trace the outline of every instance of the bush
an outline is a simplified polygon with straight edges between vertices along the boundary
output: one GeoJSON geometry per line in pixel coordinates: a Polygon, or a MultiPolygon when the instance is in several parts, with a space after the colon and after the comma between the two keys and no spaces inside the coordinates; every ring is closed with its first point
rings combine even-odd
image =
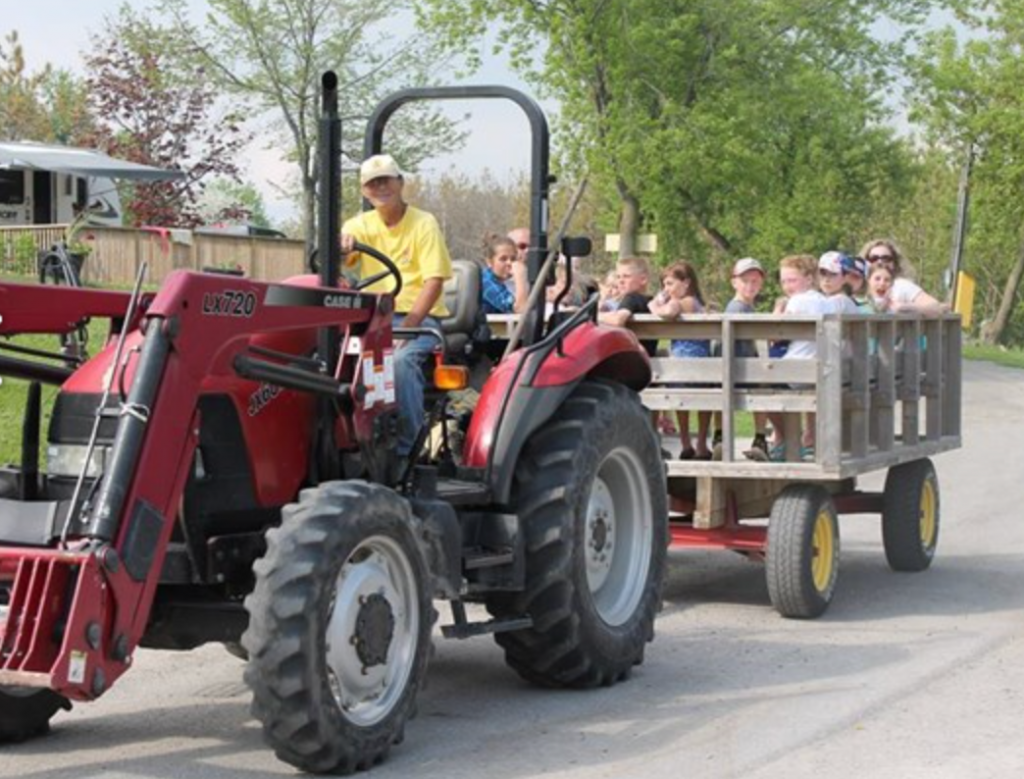
{"type": "Polygon", "coordinates": [[[16,237],[13,243],[13,262],[11,271],[17,274],[26,275],[34,275],[36,267],[37,249],[35,237],[32,233],[22,233],[16,237]]]}

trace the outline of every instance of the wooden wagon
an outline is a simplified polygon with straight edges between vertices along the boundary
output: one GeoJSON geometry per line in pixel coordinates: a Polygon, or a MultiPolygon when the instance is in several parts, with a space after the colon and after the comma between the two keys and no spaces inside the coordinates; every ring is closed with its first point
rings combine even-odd
{"type": "Polygon", "coordinates": [[[654,380],[643,393],[644,404],[654,411],[709,411],[721,413],[722,446],[715,461],[679,460],[669,447],[667,465],[672,512],[673,547],[733,550],[764,561],[770,598],[776,609],[785,616],[809,618],[822,614],[832,599],[839,569],[839,513],[881,513],[884,550],[890,567],[899,571],[922,571],[931,564],[939,534],[939,487],[931,456],[961,446],[961,329],[959,316],[948,314],[931,316],[905,315],[790,317],[704,315],[673,323],[641,315],[630,326],[643,339],[709,339],[720,345],[720,356],[703,359],[654,358],[654,380]],[[738,414],[755,411],[784,413],[784,460],[755,462],[743,454],[750,446],[736,435],[738,414]],[[810,339],[818,345],[814,360],[769,358],[769,342],[810,339]],[[812,458],[800,457],[800,420],[806,413],[815,413],[815,445],[812,458]],[[857,476],[888,468],[883,492],[867,492],[857,489],[857,476]],[[736,344],[743,341],[756,343],[758,357],[738,357],[736,344]]]}

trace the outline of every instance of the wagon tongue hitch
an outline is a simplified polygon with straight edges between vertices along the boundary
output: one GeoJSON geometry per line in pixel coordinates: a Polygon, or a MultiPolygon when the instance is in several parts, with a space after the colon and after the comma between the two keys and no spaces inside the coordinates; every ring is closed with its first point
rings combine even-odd
{"type": "Polygon", "coordinates": [[[369,668],[385,663],[394,632],[395,620],[391,605],[381,593],[374,593],[360,600],[360,609],[356,620],[355,631],[351,639],[360,660],[364,667],[369,668]]]}

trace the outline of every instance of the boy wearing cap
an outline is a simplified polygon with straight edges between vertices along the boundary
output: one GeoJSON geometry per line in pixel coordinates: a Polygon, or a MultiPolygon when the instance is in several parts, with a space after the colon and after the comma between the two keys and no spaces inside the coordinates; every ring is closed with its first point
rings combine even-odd
{"type": "MultiPolygon", "coordinates": [[[[402,290],[396,299],[393,326],[441,329],[439,319],[448,314],[442,293],[444,281],[452,276],[451,261],[443,235],[435,217],[406,203],[403,198],[404,176],[391,155],[379,154],[367,158],[360,167],[361,193],[374,208],[347,220],[343,225],[340,239],[346,265],[358,269],[360,277],[368,277],[386,269],[375,260],[352,251],[356,240],[376,249],[394,261],[402,276],[402,290]]],[[[395,350],[395,377],[397,398],[403,423],[399,431],[398,454],[407,457],[424,420],[424,384],[422,365],[438,345],[435,337],[424,335],[403,343],[395,350]]],[[[370,292],[388,292],[394,288],[394,278],[386,277],[366,288],[370,292]]]]}
{"type": "Polygon", "coordinates": [[[867,274],[867,263],[863,258],[856,256],[844,255],[843,268],[845,284],[848,288],[850,297],[856,305],[859,313],[866,314],[874,313],[874,306],[868,295],[866,282],[867,274]]]}
{"type": "Polygon", "coordinates": [[[856,314],[860,313],[857,305],[850,296],[850,291],[846,284],[845,270],[849,263],[849,258],[841,252],[835,251],[828,251],[821,255],[818,262],[818,277],[820,290],[828,300],[828,312],[839,314],[856,314]]]}
{"type": "MultiPolygon", "coordinates": [[[[765,279],[765,272],[760,262],[756,259],[748,257],[736,261],[732,270],[731,282],[735,295],[725,307],[724,314],[755,314],[754,304],[762,289],[765,279]]],[[[750,449],[743,453],[750,459],[765,460],[768,456],[767,429],[769,416],[763,412],[754,412],[755,435],[750,449]]],[[[743,358],[757,357],[757,350],[755,344],[748,340],[735,341],[734,356],[743,358]]]]}

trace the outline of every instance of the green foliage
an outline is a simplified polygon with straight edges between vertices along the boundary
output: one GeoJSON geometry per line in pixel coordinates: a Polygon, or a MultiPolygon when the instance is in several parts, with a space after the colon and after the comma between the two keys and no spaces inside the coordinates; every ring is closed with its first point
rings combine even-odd
{"type": "Polygon", "coordinates": [[[69,72],[46,65],[41,71],[29,73],[17,31],[11,31],[0,43],[0,139],[74,144],[90,134],[95,124],[88,107],[87,95],[84,83],[69,72]]]}
{"type": "MultiPolygon", "coordinates": [[[[269,116],[281,134],[283,157],[296,163],[307,241],[313,243],[317,165],[316,140],[320,106],[320,78],[325,70],[334,70],[339,77],[339,111],[342,117],[343,153],[350,161],[362,160],[362,136],[370,111],[383,96],[404,87],[434,83],[446,65],[430,36],[417,32],[402,39],[394,34],[395,22],[408,15],[409,0],[211,0],[202,26],[191,24],[185,0],[161,0],[160,9],[177,24],[219,88],[245,104],[255,116],[269,116]]],[[[414,171],[419,163],[442,149],[457,148],[462,139],[451,123],[433,107],[417,104],[401,110],[389,125],[387,145],[406,170],[414,171]]]]}
{"type": "MultiPolygon", "coordinates": [[[[21,464],[21,433],[23,425],[28,382],[4,377],[0,390],[0,465],[21,464]]],[[[53,335],[26,335],[14,337],[13,343],[25,347],[54,352],[59,349],[58,338],[53,335]]],[[[51,385],[44,385],[42,391],[42,423],[43,439],[40,443],[41,457],[45,451],[45,435],[51,414],[53,401],[59,389],[51,385]]]]}
{"type": "Polygon", "coordinates": [[[21,275],[35,274],[37,263],[38,249],[34,235],[26,232],[18,234],[13,243],[12,261],[13,260],[12,272],[21,275]]]}
{"type": "Polygon", "coordinates": [[[1024,267],[1024,96],[1019,89],[1024,80],[1024,5],[1006,0],[978,0],[960,3],[961,19],[974,35],[962,43],[955,30],[945,29],[926,36],[920,53],[913,63],[913,117],[922,123],[933,143],[942,148],[958,168],[973,151],[974,161],[970,181],[971,208],[964,267],[977,278],[979,294],[976,304],[976,317],[989,322],[985,336],[994,342],[1020,330],[1013,325],[1021,271],[1024,267]]]}
{"type": "Polygon", "coordinates": [[[878,216],[881,206],[870,194],[881,190],[903,198],[910,194],[913,159],[883,120],[887,111],[882,99],[902,61],[906,40],[877,41],[872,28],[879,16],[895,27],[916,25],[930,4],[913,0],[880,0],[816,5],[812,12],[802,0],[735,0],[727,4],[714,0],[473,0],[422,0],[419,5],[426,22],[447,33],[451,46],[479,52],[480,34],[497,26],[500,43],[519,69],[562,103],[562,150],[567,160],[587,169],[603,193],[639,201],[643,229],[658,232],[663,261],[682,255],[721,268],[745,253],[772,259],[794,251],[817,251],[854,244],[878,216]],[[531,57],[539,41],[543,56],[531,57]]]}

